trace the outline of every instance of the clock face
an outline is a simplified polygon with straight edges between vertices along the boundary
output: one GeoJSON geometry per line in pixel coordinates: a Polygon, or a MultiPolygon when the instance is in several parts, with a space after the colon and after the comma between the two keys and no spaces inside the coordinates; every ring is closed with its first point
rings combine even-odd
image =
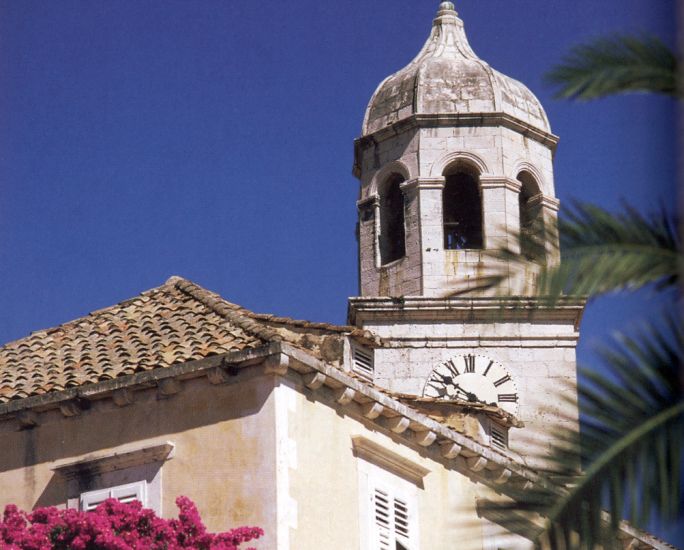
{"type": "Polygon", "coordinates": [[[497,406],[509,413],[516,415],[518,406],[518,391],[514,380],[505,368],[500,364],[483,355],[466,354],[456,356],[444,362],[434,369],[428,379],[423,392],[424,396],[451,400],[456,399],[473,403],[480,403],[497,406]]]}

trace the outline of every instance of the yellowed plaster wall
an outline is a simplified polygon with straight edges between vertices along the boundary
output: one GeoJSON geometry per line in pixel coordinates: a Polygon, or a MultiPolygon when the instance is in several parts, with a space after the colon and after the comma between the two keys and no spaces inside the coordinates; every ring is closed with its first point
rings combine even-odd
{"type": "Polygon", "coordinates": [[[40,426],[19,432],[17,421],[0,422],[0,510],[11,502],[25,509],[48,505],[64,506],[66,501],[66,481],[50,469],[58,462],[75,460],[94,453],[101,457],[103,451],[172,441],[175,445],[174,457],[164,464],[162,472],[163,516],[176,516],[177,510],[173,500],[179,495],[186,495],[195,501],[208,528],[214,532],[242,525],[255,525],[264,528],[269,536],[259,548],[275,548],[275,488],[273,376],[264,376],[233,385],[210,385],[204,377],[185,382],[183,391],[169,398],[158,400],[156,390],[137,391],[135,403],[119,408],[109,399],[92,403],[92,408],[79,416],[66,418],[57,410],[42,414],[40,426]]]}
{"type": "Polygon", "coordinates": [[[423,455],[420,451],[400,442],[400,437],[390,435],[355,413],[355,405],[339,406],[330,398],[324,404],[317,398],[306,397],[325,395],[326,389],[313,393],[302,387],[291,392],[295,395],[294,410],[289,413],[289,437],[293,439],[297,458],[296,468],[290,471],[290,495],[297,507],[298,526],[290,531],[291,549],[310,550],[324,548],[353,550],[360,549],[359,486],[358,464],[360,459],[353,455],[352,436],[360,435],[380,444],[387,449],[430,471],[423,479],[423,487],[418,489],[420,549],[451,550],[455,548],[482,549],[482,523],[475,511],[476,494],[482,487],[457,471],[447,469],[444,465],[423,455]]]}

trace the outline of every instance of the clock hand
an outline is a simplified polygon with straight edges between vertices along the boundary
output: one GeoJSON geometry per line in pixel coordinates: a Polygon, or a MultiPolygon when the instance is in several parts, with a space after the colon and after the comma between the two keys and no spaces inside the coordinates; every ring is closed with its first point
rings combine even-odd
{"type": "Polygon", "coordinates": [[[466,396],[467,401],[472,402],[478,402],[482,403],[482,401],[473,393],[463,389],[459,384],[454,384],[454,386],[457,390],[458,393],[459,391],[466,396]]]}

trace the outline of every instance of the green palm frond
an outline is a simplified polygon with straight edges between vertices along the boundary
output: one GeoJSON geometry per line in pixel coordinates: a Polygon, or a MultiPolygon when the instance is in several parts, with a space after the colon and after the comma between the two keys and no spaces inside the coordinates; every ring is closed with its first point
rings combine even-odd
{"type": "Polygon", "coordinates": [[[661,288],[677,286],[682,260],[682,253],[674,219],[663,211],[650,215],[644,215],[629,207],[624,207],[621,212],[613,213],[596,206],[585,204],[575,204],[559,221],[562,261],[562,265],[556,269],[543,271],[541,290],[550,294],[564,292],[574,295],[593,295],[626,289],[635,289],[652,283],[661,288]]]}
{"type": "MultiPolygon", "coordinates": [[[[597,206],[586,204],[575,204],[559,219],[559,230],[550,225],[533,235],[521,235],[520,239],[527,239],[526,249],[535,251],[536,261],[509,249],[488,251],[487,255],[495,261],[503,261],[501,265],[513,265],[522,270],[528,265],[536,265],[536,293],[552,302],[562,296],[591,296],[623,290],[634,290],[651,284],[660,290],[678,287],[684,263],[676,220],[664,210],[647,216],[626,206],[619,212],[613,213],[597,206]],[[544,250],[560,240],[562,261],[559,266],[547,266],[544,250]]],[[[479,282],[478,290],[495,286],[516,272],[507,270],[497,273],[490,273],[479,282]]]]}
{"type": "Polygon", "coordinates": [[[579,388],[583,419],[582,434],[568,429],[555,433],[552,454],[544,458],[552,476],[564,475],[567,490],[562,496],[539,487],[509,495],[513,501],[489,501],[483,504],[483,516],[497,515],[527,528],[529,536],[537,538],[543,548],[593,548],[599,545],[609,549],[617,539],[621,518],[625,517],[635,526],[645,526],[652,514],[666,521],[677,517],[682,507],[680,472],[684,439],[684,404],[680,366],[684,360],[684,336],[675,316],[669,315],[664,322],[646,326],[634,336],[617,335],[612,344],[601,350],[604,365],[601,373],[591,370],[581,371],[587,382],[579,388]],[[588,466],[584,472],[577,473],[578,457],[588,466]],[[546,519],[545,529],[538,527],[540,517],[546,519]]]}
{"type": "Polygon", "coordinates": [[[546,80],[558,88],[557,97],[587,100],[625,92],[652,92],[674,96],[681,96],[681,91],[678,86],[678,61],[671,49],[656,37],[644,36],[615,35],[607,38],[600,38],[573,48],[563,61],[546,75],[546,80]]]}
{"type": "MultiPolygon", "coordinates": [[[[582,370],[589,383],[580,387],[579,393],[584,421],[578,451],[588,467],[565,496],[557,501],[546,515],[548,519],[547,540],[552,548],[557,548],[575,532],[586,547],[614,539],[620,518],[625,515],[634,526],[645,526],[654,511],[664,520],[675,519],[680,510],[682,499],[679,477],[684,439],[684,401],[679,370],[684,361],[684,338],[676,317],[669,315],[663,323],[649,326],[634,336],[619,335],[611,346],[600,351],[606,369],[602,372],[582,370]],[[608,523],[601,512],[606,507],[611,519],[608,523]]],[[[561,445],[562,453],[558,456],[556,468],[571,467],[567,460],[569,447],[561,445]]],[[[565,436],[566,443],[573,438],[565,436]]]]}

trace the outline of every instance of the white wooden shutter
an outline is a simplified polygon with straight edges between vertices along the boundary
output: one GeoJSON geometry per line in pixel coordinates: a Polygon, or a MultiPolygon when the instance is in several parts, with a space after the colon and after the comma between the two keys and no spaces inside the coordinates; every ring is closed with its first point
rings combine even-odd
{"type": "Polygon", "coordinates": [[[372,497],[371,495],[376,546],[373,550],[414,550],[413,541],[413,528],[411,518],[412,511],[408,500],[399,496],[387,488],[383,487],[374,487],[372,497]]]}
{"type": "Polygon", "coordinates": [[[391,550],[391,540],[393,537],[393,524],[390,504],[391,498],[389,494],[381,489],[375,488],[373,496],[373,506],[374,520],[376,535],[377,546],[378,550],[391,550]]]}
{"type": "Polygon", "coordinates": [[[409,549],[410,534],[411,536],[410,528],[409,507],[407,502],[395,496],[394,501],[394,512],[395,542],[397,550],[409,549]]]}
{"type": "Polygon", "coordinates": [[[81,494],[80,501],[81,510],[86,511],[94,510],[100,504],[109,498],[114,498],[125,504],[134,500],[139,500],[145,506],[147,506],[146,491],[146,481],[140,481],[134,483],[98,490],[86,492],[81,494]]]}
{"type": "Polygon", "coordinates": [[[81,494],[80,500],[80,504],[81,510],[85,511],[89,511],[94,509],[108,498],[109,498],[110,492],[108,488],[103,490],[91,491],[81,494]]]}
{"type": "Polygon", "coordinates": [[[115,498],[121,502],[126,503],[136,500],[140,501],[145,507],[146,503],[146,483],[144,481],[111,488],[111,498],[115,498]]]}

